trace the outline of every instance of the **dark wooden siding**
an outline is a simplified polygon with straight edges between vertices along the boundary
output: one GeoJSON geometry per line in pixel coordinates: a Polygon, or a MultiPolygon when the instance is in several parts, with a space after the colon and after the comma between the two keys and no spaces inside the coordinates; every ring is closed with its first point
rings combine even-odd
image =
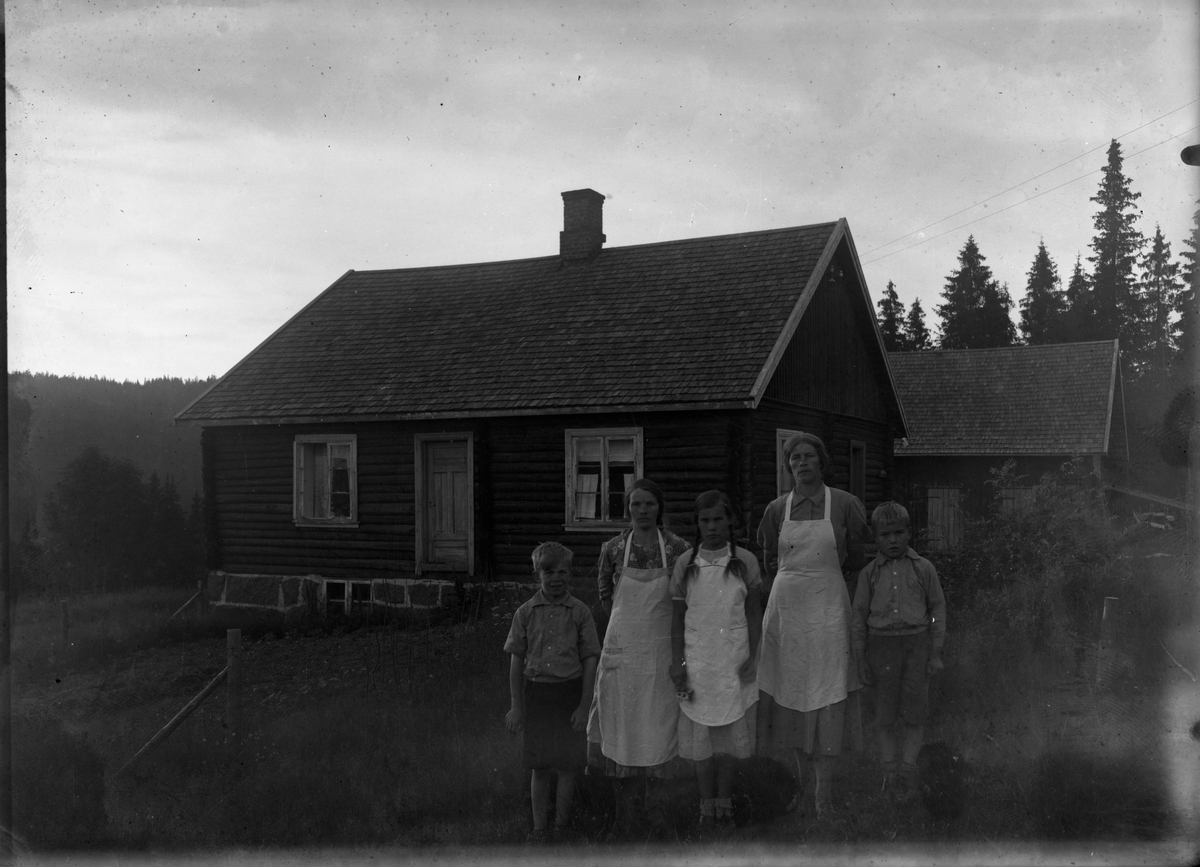
{"type": "MultiPolygon", "coordinates": [[[[777,426],[811,430],[827,440],[834,463],[829,483],[846,487],[851,438],[867,443],[867,505],[884,496],[881,470],[890,467],[890,437],[883,425],[831,413],[768,402],[760,410],[539,417],[479,420],[461,423],[270,426],[204,430],[205,488],[210,510],[211,567],[231,572],[271,574],[318,574],[332,578],[412,577],[414,573],[414,433],[473,431],[475,439],[475,577],[496,580],[527,580],[530,576],[529,552],[540,542],[558,540],[575,551],[577,583],[590,603],[600,545],[613,531],[581,532],[565,530],[564,431],[569,428],[641,427],[645,475],[659,483],[667,497],[666,525],[687,539],[692,535],[692,505],[697,494],[715,487],[729,494],[739,513],[737,536],[751,545],[764,507],[774,496],[774,432],[777,426]],[[292,446],[296,434],[321,432],[357,434],[358,527],[297,527],[292,520],[292,446]]],[[[429,576],[455,581],[464,575],[440,571],[429,576]]]]}
{"type": "Polygon", "coordinates": [[[339,426],[273,426],[209,429],[214,444],[210,456],[216,494],[215,518],[218,537],[217,567],[232,572],[279,574],[319,574],[328,577],[394,577],[404,568],[411,570],[413,554],[413,442],[411,433],[383,423],[339,426]],[[298,433],[355,433],[357,437],[358,527],[296,527],[292,515],[293,479],[293,441],[298,433]]]}
{"type": "Polygon", "coordinates": [[[815,434],[826,444],[833,466],[825,475],[825,484],[845,490],[849,490],[850,444],[853,439],[863,442],[866,448],[866,507],[868,514],[880,502],[893,496],[894,466],[892,428],[886,424],[801,406],[791,406],[773,401],[764,401],[754,414],[753,455],[752,468],[754,497],[750,513],[755,531],[767,505],[776,497],[776,465],[775,438],[777,429],[799,430],[815,434]]]}
{"type": "MultiPolygon", "coordinates": [[[[896,500],[908,509],[913,520],[914,538],[919,542],[926,528],[926,491],[931,487],[960,487],[960,507],[965,518],[979,517],[987,513],[995,502],[996,490],[988,482],[1006,461],[1006,456],[919,456],[896,458],[896,500]]],[[[1033,485],[1047,473],[1057,471],[1071,459],[1067,456],[1022,456],[1015,458],[1015,473],[1022,478],[1020,487],[1033,485]]]]}
{"type": "Polygon", "coordinates": [[[564,431],[569,428],[640,427],[643,433],[644,474],[662,487],[667,500],[665,524],[684,537],[690,539],[694,498],[709,488],[723,488],[736,502],[741,495],[738,485],[741,435],[746,426],[737,413],[667,413],[533,417],[490,421],[493,539],[490,547],[496,578],[519,581],[530,576],[529,554],[539,542],[556,540],[574,550],[576,576],[593,579],[600,546],[614,531],[581,532],[565,530],[565,472],[564,431]]]}
{"type": "MultiPolygon", "coordinates": [[[[475,525],[477,546],[489,538],[490,526],[479,508],[481,486],[486,486],[489,472],[487,435],[477,424],[457,423],[451,425],[374,423],[349,425],[272,426],[205,429],[204,444],[206,497],[210,505],[210,567],[232,572],[274,574],[317,574],[333,578],[412,577],[414,568],[414,432],[475,431],[475,525]],[[357,435],[358,527],[295,526],[292,516],[293,476],[293,443],[297,433],[352,433],[357,435]]],[[[451,580],[462,575],[442,572],[437,575],[451,580]]],[[[483,565],[477,547],[476,572],[483,565]]]]}
{"type": "Polygon", "coordinates": [[[888,380],[883,356],[875,341],[873,322],[855,275],[842,249],[836,257],[818,287],[765,392],[765,398],[885,422],[888,417],[888,380]]]}

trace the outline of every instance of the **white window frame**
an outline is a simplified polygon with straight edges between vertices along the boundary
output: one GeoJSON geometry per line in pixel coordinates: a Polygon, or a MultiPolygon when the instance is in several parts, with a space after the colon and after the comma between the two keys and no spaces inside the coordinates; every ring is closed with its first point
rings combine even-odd
{"type": "Polygon", "coordinates": [[[792,491],[795,485],[793,476],[784,456],[784,445],[789,438],[803,432],[798,430],[784,429],[776,429],[775,434],[776,469],[777,497],[783,496],[792,491]]]}
{"type": "Polygon", "coordinates": [[[610,479],[608,468],[609,440],[614,439],[634,439],[634,479],[644,478],[644,452],[643,431],[641,427],[626,427],[621,428],[573,428],[564,430],[565,472],[565,520],[564,529],[568,531],[611,531],[621,529],[628,525],[628,518],[623,515],[613,516],[602,513],[609,507],[610,479]],[[577,518],[576,512],[577,444],[579,439],[598,438],[603,439],[602,452],[602,467],[599,492],[602,515],[596,518],[577,518]]]}
{"type": "Polygon", "coordinates": [[[293,522],[299,526],[321,526],[354,527],[358,526],[357,480],[357,436],[353,434],[297,434],[294,439],[293,458],[293,522]],[[349,445],[349,488],[350,516],[330,516],[329,496],[330,482],[328,475],[325,480],[322,510],[324,514],[306,515],[303,510],[307,478],[307,470],[304,457],[313,445],[325,444],[327,453],[330,445],[349,445]]]}
{"type": "Polygon", "coordinates": [[[474,577],[474,511],[474,434],[470,431],[421,433],[414,434],[414,519],[415,547],[414,551],[415,573],[419,575],[430,571],[465,571],[456,566],[428,562],[425,556],[426,536],[425,446],[429,442],[450,442],[461,441],[466,443],[467,473],[466,487],[469,501],[467,505],[467,559],[465,573],[474,577]]]}
{"type": "Polygon", "coordinates": [[[325,579],[325,611],[330,611],[330,604],[337,601],[341,613],[350,614],[356,612],[369,613],[373,605],[373,582],[348,579],[325,579]],[[343,597],[339,600],[330,600],[329,588],[335,585],[340,588],[340,592],[343,597]],[[366,599],[358,603],[354,602],[354,595],[356,590],[360,591],[366,587],[366,599]]]}

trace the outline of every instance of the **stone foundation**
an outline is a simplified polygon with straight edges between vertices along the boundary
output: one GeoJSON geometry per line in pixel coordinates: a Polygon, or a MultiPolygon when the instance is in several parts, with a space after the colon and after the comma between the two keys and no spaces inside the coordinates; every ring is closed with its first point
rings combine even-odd
{"type": "MultiPolygon", "coordinates": [[[[392,609],[434,609],[454,604],[458,597],[458,587],[454,581],[419,578],[373,579],[333,579],[314,574],[299,576],[213,572],[208,575],[208,594],[211,606],[278,612],[288,621],[311,613],[320,617],[333,610],[344,609],[345,613],[364,613],[392,609]]],[[[469,592],[477,588],[491,591],[516,590],[529,582],[471,582],[460,585],[469,592]]]]}

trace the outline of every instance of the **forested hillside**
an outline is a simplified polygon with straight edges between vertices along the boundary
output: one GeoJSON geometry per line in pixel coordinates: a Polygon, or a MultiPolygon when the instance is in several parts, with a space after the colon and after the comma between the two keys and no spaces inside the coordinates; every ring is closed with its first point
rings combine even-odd
{"type": "Polygon", "coordinates": [[[163,378],[139,383],[17,372],[9,374],[9,466],[11,490],[10,531],[16,540],[31,520],[43,526],[45,501],[67,465],[91,446],[113,459],[131,462],[147,479],[154,473],[162,480],[173,479],[185,507],[201,489],[199,427],[172,425],[173,416],[203,391],[212,381],[163,378]]]}

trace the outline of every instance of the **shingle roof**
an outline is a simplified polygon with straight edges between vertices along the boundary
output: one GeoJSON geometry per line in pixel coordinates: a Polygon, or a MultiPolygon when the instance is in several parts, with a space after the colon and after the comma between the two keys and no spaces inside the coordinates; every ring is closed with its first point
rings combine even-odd
{"type": "Polygon", "coordinates": [[[218,423],[345,419],[435,417],[728,404],[756,401],[799,317],[793,317],[803,295],[805,304],[839,242],[852,243],[844,220],[794,228],[604,249],[589,263],[563,265],[558,257],[415,269],[347,272],[177,416],[178,420],[218,423]]]}
{"type": "Polygon", "coordinates": [[[896,443],[896,457],[923,455],[1002,455],[1081,455],[1107,452],[1119,347],[1115,340],[1095,342],[972,350],[889,353],[888,358],[909,423],[907,445],[896,443]]]}

